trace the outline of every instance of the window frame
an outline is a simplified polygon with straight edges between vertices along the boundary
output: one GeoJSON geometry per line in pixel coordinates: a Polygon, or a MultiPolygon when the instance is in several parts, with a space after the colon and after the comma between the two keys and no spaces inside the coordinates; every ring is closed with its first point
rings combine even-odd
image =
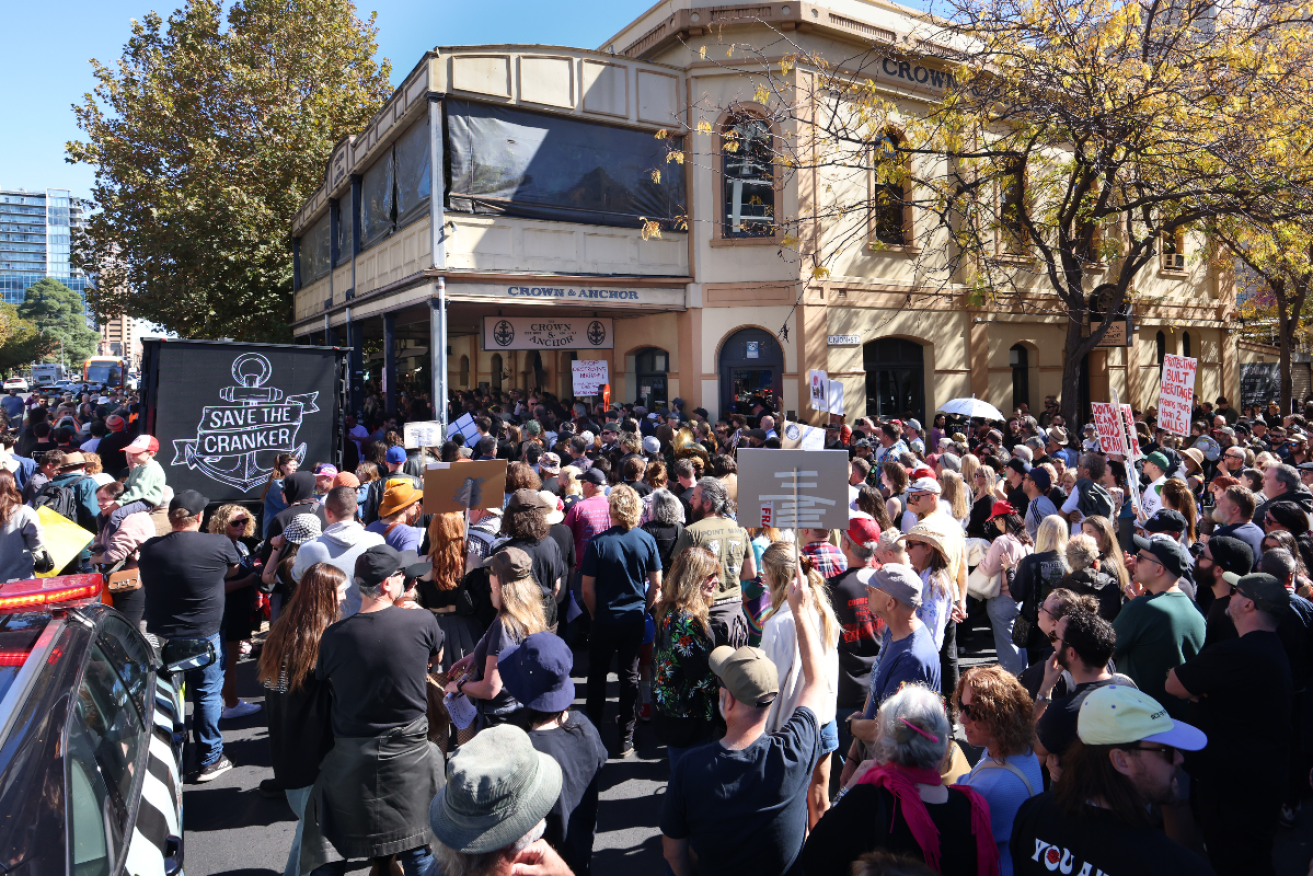
{"type": "Polygon", "coordinates": [[[901,242],[894,243],[880,239],[880,220],[879,211],[874,205],[880,191],[886,189],[891,190],[899,187],[892,183],[882,183],[878,181],[877,159],[875,153],[880,143],[891,139],[899,145],[904,145],[907,139],[906,134],[900,129],[890,126],[884,130],[880,140],[871,144],[868,159],[868,218],[867,243],[869,249],[878,252],[917,254],[923,249],[916,241],[915,214],[910,196],[912,187],[910,178],[911,156],[905,154],[900,157],[894,152],[895,160],[902,164],[906,177],[902,183],[899,198],[901,202],[901,242]]]}
{"type": "Polygon", "coordinates": [[[1188,275],[1188,266],[1185,242],[1186,237],[1184,228],[1179,227],[1170,231],[1170,242],[1168,232],[1164,230],[1157,231],[1159,246],[1158,257],[1159,263],[1159,277],[1182,278],[1188,275]]]}
{"type": "Polygon", "coordinates": [[[719,172],[713,189],[715,222],[711,246],[732,246],[757,245],[778,246],[784,235],[779,216],[784,192],[779,164],[771,160],[771,178],[772,208],[774,219],[771,235],[740,235],[727,233],[729,219],[728,190],[730,179],[727,168],[731,153],[723,148],[727,133],[742,120],[749,119],[763,124],[771,140],[773,157],[773,146],[779,135],[767,109],[756,103],[738,103],[724,112],[715,126],[714,148],[719,154],[712,166],[719,172]]]}
{"type": "Polygon", "coordinates": [[[1010,227],[1006,217],[1006,209],[1011,198],[1008,194],[1014,186],[1004,184],[1007,177],[1017,181],[1020,191],[1015,197],[1017,203],[1024,209],[1028,209],[1030,194],[1028,183],[1027,162],[1025,157],[1020,158],[1006,156],[1001,158],[1007,169],[1000,175],[994,188],[997,222],[995,246],[996,257],[1008,260],[1030,261],[1033,257],[1029,234],[1023,223],[1018,220],[1016,228],[1010,227]]]}

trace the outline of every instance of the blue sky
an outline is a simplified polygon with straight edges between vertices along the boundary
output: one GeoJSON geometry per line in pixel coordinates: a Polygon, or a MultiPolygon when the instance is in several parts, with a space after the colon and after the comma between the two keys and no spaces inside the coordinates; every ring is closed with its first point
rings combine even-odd
{"type": "MultiPolygon", "coordinates": [[[[10,36],[0,57],[0,82],[7,83],[1,105],[10,134],[0,139],[0,188],[70,188],[76,196],[88,196],[95,177],[87,165],[70,165],[64,159],[64,143],[81,137],[70,107],[95,86],[88,59],[109,63],[118,58],[130,32],[130,21],[154,9],[166,18],[181,2],[154,3],[150,0],[63,0],[59,2],[20,2],[7,3],[2,19],[10,36]]],[[[564,7],[535,0],[429,0],[357,0],[363,15],[377,10],[380,54],[394,62],[394,81],[411,70],[424,51],[441,44],[532,43],[595,47],[651,4],[651,0],[625,0],[605,3],[600,0],[573,0],[564,7]]]]}

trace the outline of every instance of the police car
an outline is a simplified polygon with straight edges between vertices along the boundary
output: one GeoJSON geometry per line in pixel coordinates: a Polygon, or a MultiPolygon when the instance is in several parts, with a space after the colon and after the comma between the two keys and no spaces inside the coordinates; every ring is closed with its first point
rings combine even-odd
{"type": "Polygon", "coordinates": [[[103,577],[93,574],[0,583],[0,872],[8,876],[172,876],[183,871],[181,754],[184,734],[182,701],[172,682],[173,672],[209,665],[214,651],[201,641],[185,653],[163,653],[170,666],[162,666],[150,642],[119,613],[101,601],[103,577]]]}

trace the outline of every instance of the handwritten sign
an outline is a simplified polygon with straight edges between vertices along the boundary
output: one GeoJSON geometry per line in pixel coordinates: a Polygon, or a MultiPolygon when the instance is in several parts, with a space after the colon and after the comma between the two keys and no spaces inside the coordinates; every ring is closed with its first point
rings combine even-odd
{"type": "Polygon", "coordinates": [[[811,426],[806,424],[793,422],[786,422],[781,433],[781,447],[784,449],[825,450],[825,429],[811,426]]]}
{"type": "Polygon", "coordinates": [[[579,360],[571,363],[572,369],[573,393],[576,397],[589,396],[600,394],[602,386],[609,383],[608,364],[606,360],[579,360]]]}
{"type": "Polygon", "coordinates": [[[425,514],[460,512],[473,508],[501,508],[504,504],[507,460],[491,460],[455,464],[445,468],[426,467],[424,478],[424,510],[425,514]]]}
{"type": "Polygon", "coordinates": [[[1126,450],[1120,422],[1120,413],[1116,406],[1111,403],[1100,403],[1096,402],[1091,404],[1096,425],[1101,449],[1104,453],[1113,454],[1124,454],[1126,450]]]}
{"type": "Polygon", "coordinates": [[[1129,458],[1133,461],[1140,456],[1138,439],[1134,421],[1134,414],[1131,405],[1120,405],[1123,426],[1125,430],[1127,440],[1130,451],[1129,458]]]}
{"type": "Polygon", "coordinates": [[[408,449],[415,449],[427,447],[440,447],[445,440],[443,434],[441,424],[436,421],[406,422],[403,427],[404,446],[408,449]]]}
{"type": "Polygon", "coordinates": [[[1159,401],[1158,426],[1166,431],[1185,436],[1190,434],[1194,389],[1198,360],[1174,355],[1166,355],[1163,364],[1159,401]]]}
{"type": "Polygon", "coordinates": [[[827,372],[822,370],[809,369],[810,405],[813,410],[829,413],[829,400],[830,390],[827,372]]]}
{"type": "Polygon", "coordinates": [[[848,525],[848,453],[843,450],[784,450],[743,448],[739,450],[739,524],[754,527],[845,529],[848,525]]]}

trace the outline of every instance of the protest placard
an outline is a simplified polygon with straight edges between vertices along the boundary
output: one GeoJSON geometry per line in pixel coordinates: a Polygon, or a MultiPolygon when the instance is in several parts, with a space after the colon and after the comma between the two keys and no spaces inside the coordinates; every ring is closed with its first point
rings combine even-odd
{"type": "Polygon", "coordinates": [[[1159,427],[1169,432],[1185,436],[1190,434],[1191,417],[1193,406],[1194,387],[1198,359],[1169,355],[1165,356],[1162,369],[1157,422],[1159,427]]]}
{"type": "Polygon", "coordinates": [[[810,407],[815,410],[829,413],[829,406],[830,382],[826,371],[811,369],[809,375],[810,396],[809,401],[810,407]]]}
{"type": "Polygon", "coordinates": [[[846,529],[849,521],[848,474],[848,453],[843,450],[784,450],[743,448],[738,451],[739,477],[738,523],[743,526],[754,527],[846,529]]]}
{"type": "Polygon", "coordinates": [[[1120,405],[1122,421],[1126,436],[1127,445],[1130,451],[1129,458],[1133,461],[1140,456],[1138,438],[1134,423],[1134,414],[1131,405],[1120,405]]]}
{"type": "Polygon", "coordinates": [[[839,380],[835,379],[829,381],[829,414],[844,416],[844,388],[843,383],[839,380]]]}
{"type": "Polygon", "coordinates": [[[1101,449],[1105,453],[1114,454],[1125,454],[1125,446],[1119,419],[1120,413],[1112,403],[1100,403],[1096,402],[1091,404],[1101,449]]]}
{"type": "Polygon", "coordinates": [[[573,392],[576,397],[589,396],[600,394],[602,386],[609,383],[608,364],[606,360],[578,360],[571,363],[573,384],[573,392]]]}
{"type": "Polygon", "coordinates": [[[501,508],[505,500],[505,487],[507,468],[507,460],[484,461],[459,463],[446,468],[427,467],[424,474],[424,514],[461,512],[471,508],[501,508]]]}
{"type": "Polygon", "coordinates": [[[825,432],[823,428],[810,426],[802,423],[786,422],[780,434],[782,449],[823,450],[825,446],[825,432]]]}
{"type": "Polygon", "coordinates": [[[406,449],[415,449],[429,447],[441,447],[444,441],[441,424],[436,421],[418,421],[405,423],[403,427],[403,442],[406,449]]]}
{"type": "Polygon", "coordinates": [[[450,424],[448,434],[453,435],[458,433],[464,436],[465,440],[465,446],[472,447],[479,438],[479,434],[476,423],[472,414],[466,413],[454,421],[450,424]]]}

